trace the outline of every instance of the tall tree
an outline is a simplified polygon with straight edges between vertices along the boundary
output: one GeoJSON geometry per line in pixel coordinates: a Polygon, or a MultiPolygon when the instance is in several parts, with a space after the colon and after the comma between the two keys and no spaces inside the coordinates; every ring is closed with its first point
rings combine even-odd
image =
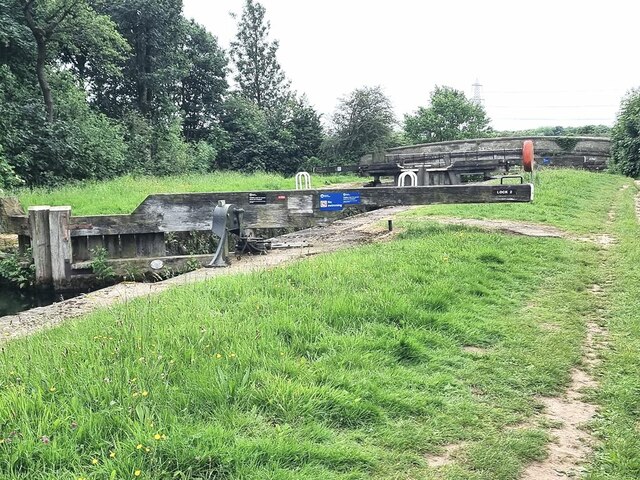
{"type": "Polygon", "coordinates": [[[640,177],[640,89],[634,89],[627,94],[622,100],[620,110],[617,116],[616,122],[612,130],[612,149],[611,154],[612,169],[629,176],[634,177],[640,177]]]}
{"type": "Polygon", "coordinates": [[[296,98],[292,96],[289,100],[268,111],[267,118],[267,134],[270,141],[269,147],[266,152],[265,169],[269,171],[275,171],[286,175],[290,175],[298,171],[310,158],[318,156],[324,136],[320,116],[304,97],[296,98]]]}
{"type": "Polygon", "coordinates": [[[123,75],[121,79],[105,76],[99,80],[96,102],[102,110],[111,116],[119,118],[132,106],[146,117],[170,116],[175,108],[174,96],[179,79],[183,76],[185,65],[181,60],[181,48],[183,44],[185,22],[182,16],[182,0],[91,0],[98,11],[109,15],[116,24],[119,31],[132,47],[132,53],[122,65],[123,75]]]}
{"type": "Polygon", "coordinates": [[[414,115],[405,115],[404,124],[405,135],[412,143],[424,143],[483,137],[488,136],[490,131],[489,126],[490,120],[486,115],[484,108],[468,99],[463,92],[446,86],[442,87],[436,86],[430,97],[430,103],[428,107],[420,107],[414,115]]]}
{"type": "Polygon", "coordinates": [[[263,5],[253,0],[246,0],[241,17],[238,22],[238,29],[235,41],[231,42],[231,48],[230,52],[237,71],[235,79],[243,95],[252,101],[260,108],[272,108],[288,96],[289,83],[285,80],[285,75],[278,62],[276,56],[279,45],[278,41],[269,41],[270,22],[265,20],[266,11],[263,5]]]}
{"type": "Polygon", "coordinates": [[[379,86],[375,87],[365,87],[357,89],[341,100],[332,118],[331,135],[326,145],[327,154],[336,158],[354,162],[363,155],[385,149],[391,140],[395,120],[391,102],[379,86]]]}
{"type": "Polygon", "coordinates": [[[107,38],[112,41],[118,38],[113,25],[107,17],[97,15],[95,11],[87,4],[86,0],[17,0],[13,7],[19,7],[23,14],[24,23],[32,33],[36,48],[36,61],[35,70],[44,102],[47,120],[52,123],[54,116],[54,101],[47,72],[47,65],[60,59],[61,51],[64,45],[68,44],[82,32],[94,38],[92,44],[86,49],[90,52],[101,50],[107,42],[103,40],[107,38]]]}
{"type": "Polygon", "coordinates": [[[190,142],[195,142],[208,139],[215,127],[223,108],[223,99],[228,87],[226,79],[227,65],[227,59],[223,51],[219,46],[216,38],[195,22],[186,23],[184,41],[181,51],[185,62],[188,66],[180,82],[178,93],[178,101],[180,108],[184,114],[183,131],[185,139],[190,142]]]}

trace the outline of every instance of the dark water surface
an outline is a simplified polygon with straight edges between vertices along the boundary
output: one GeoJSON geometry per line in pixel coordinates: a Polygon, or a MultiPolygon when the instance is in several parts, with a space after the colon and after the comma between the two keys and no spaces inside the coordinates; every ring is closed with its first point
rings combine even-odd
{"type": "Polygon", "coordinates": [[[0,317],[17,313],[35,307],[46,306],[59,301],[76,296],[71,294],[64,294],[66,295],[57,294],[50,290],[44,291],[27,291],[13,288],[2,285],[0,288],[0,317]]]}

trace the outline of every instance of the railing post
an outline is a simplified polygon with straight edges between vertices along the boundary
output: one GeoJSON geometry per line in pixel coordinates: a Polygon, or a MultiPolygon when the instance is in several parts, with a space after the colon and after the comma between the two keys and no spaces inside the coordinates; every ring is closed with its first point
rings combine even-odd
{"type": "Polygon", "coordinates": [[[69,229],[69,222],[71,214],[71,206],[63,206],[61,207],[52,207],[49,212],[49,225],[51,252],[52,278],[54,290],[62,290],[68,286],[71,271],[72,251],[71,235],[69,229]]]}
{"type": "Polygon", "coordinates": [[[36,281],[36,285],[50,285],[52,281],[52,271],[51,254],[50,237],[49,218],[50,206],[37,206],[28,208],[29,225],[31,237],[31,244],[35,267],[36,281]]]}
{"type": "Polygon", "coordinates": [[[295,186],[296,190],[311,189],[311,175],[307,172],[298,172],[295,177],[295,186]]]}

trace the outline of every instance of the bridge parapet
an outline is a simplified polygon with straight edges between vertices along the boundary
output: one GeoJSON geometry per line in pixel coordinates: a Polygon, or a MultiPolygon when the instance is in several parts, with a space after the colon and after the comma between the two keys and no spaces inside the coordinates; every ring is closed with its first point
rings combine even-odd
{"type": "Polygon", "coordinates": [[[361,165],[386,162],[385,157],[392,155],[421,154],[441,154],[445,153],[495,151],[505,150],[510,151],[522,149],[523,140],[533,139],[537,162],[543,163],[543,159],[549,157],[556,160],[550,163],[558,165],[563,164],[562,157],[588,157],[592,160],[585,163],[585,168],[601,169],[606,167],[610,154],[611,140],[605,137],[588,137],[546,136],[544,137],[506,137],[473,139],[431,143],[397,147],[383,152],[363,156],[360,161],[361,165]]]}

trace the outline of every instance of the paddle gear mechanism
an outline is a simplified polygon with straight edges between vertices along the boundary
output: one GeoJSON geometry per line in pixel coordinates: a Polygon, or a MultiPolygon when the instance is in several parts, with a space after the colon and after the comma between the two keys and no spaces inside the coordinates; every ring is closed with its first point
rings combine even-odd
{"type": "Polygon", "coordinates": [[[214,209],[212,225],[212,231],[219,239],[218,246],[213,259],[206,267],[225,267],[229,266],[228,254],[229,236],[231,234],[235,235],[238,239],[235,245],[235,254],[237,259],[240,259],[242,254],[265,254],[267,250],[271,249],[271,242],[261,237],[256,237],[252,229],[244,229],[243,222],[243,218],[245,210],[241,208],[237,208],[232,204],[226,204],[224,200],[220,200],[214,209]]]}
{"type": "Polygon", "coordinates": [[[218,246],[213,259],[206,267],[225,267],[229,265],[228,260],[228,240],[231,233],[239,236],[241,232],[244,209],[238,208],[231,204],[226,204],[224,200],[220,200],[214,210],[212,224],[212,231],[219,239],[218,246]]]}

